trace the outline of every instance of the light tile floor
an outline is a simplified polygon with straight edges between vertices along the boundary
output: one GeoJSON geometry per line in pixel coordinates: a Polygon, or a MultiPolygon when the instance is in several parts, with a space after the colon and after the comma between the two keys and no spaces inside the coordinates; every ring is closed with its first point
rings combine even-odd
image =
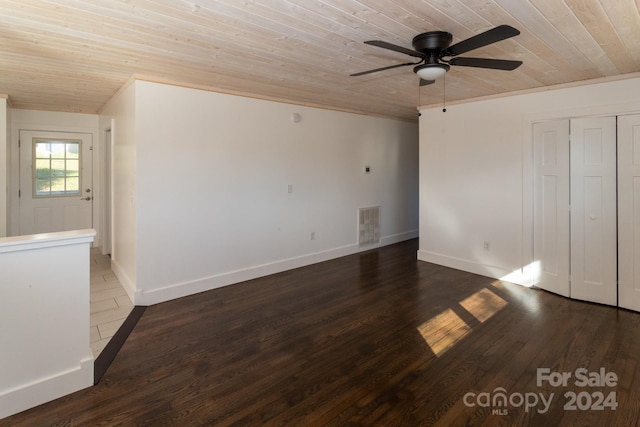
{"type": "Polygon", "coordinates": [[[133,309],[133,305],[126,292],[113,272],[110,267],[110,256],[102,255],[100,248],[91,248],[90,283],[90,339],[94,360],[98,356],[133,309]]]}

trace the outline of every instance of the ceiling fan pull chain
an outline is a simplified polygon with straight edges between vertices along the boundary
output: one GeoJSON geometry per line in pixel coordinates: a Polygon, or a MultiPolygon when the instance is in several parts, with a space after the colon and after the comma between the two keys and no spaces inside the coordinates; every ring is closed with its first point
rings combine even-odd
{"type": "Polygon", "coordinates": [[[446,112],[446,76],[447,75],[443,76],[443,112],[446,112]]]}

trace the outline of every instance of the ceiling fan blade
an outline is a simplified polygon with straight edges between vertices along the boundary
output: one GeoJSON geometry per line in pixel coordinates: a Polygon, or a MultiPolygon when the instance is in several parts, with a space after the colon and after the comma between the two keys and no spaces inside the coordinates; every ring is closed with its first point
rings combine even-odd
{"type": "Polygon", "coordinates": [[[386,42],[377,40],[373,40],[371,41],[366,41],[363,43],[370,45],[390,50],[406,54],[412,56],[422,58],[425,56],[422,53],[406,48],[386,42]]]}
{"type": "Polygon", "coordinates": [[[455,56],[505,39],[513,37],[521,33],[520,31],[508,25],[501,25],[462,41],[451,46],[444,50],[441,56],[455,56]]]}
{"type": "Polygon", "coordinates": [[[435,81],[433,80],[428,80],[420,79],[420,83],[419,86],[424,86],[429,85],[435,83],[435,81]]]}
{"type": "Polygon", "coordinates": [[[359,76],[372,73],[390,69],[396,68],[413,65],[416,65],[416,63],[405,63],[401,64],[398,64],[379,68],[365,71],[352,74],[349,75],[351,76],[359,76]]]}
{"type": "Polygon", "coordinates": [[[462,66],[482,68],[501,70],[513,70],[519,67],[523,63],[521,61],[494,59],[480,58],[458,57],[450,60],[448,63],[453,66],[462,66]]]}

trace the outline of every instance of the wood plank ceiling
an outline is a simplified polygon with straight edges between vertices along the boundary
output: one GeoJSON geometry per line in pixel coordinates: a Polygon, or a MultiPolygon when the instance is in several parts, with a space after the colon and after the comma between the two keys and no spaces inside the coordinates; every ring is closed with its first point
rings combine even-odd
{"type": "Polygon", "coordinates": [[[415,121],[417,105],[435,105],[443,101],[443,82],[418,88],[418,79],[409,66],[351,78],[351,73],[413,60],[406,55],[363,44],[365,40],[378,39],[410,48],[413,36],[431,30],[451,31],[454,43],[504,23],[520,29],[520,36],[470,52],[467,56],[523,60],[523,66],[512,72],[453,66],[446,76],[446,102],[600,78],[620,78],[640,72],[640,0],[231,0],[1,0],[0,5],[0,93],[8,95],[14,108],[95,113],[133,76],[141,78],[244,95],[415,121]]]}

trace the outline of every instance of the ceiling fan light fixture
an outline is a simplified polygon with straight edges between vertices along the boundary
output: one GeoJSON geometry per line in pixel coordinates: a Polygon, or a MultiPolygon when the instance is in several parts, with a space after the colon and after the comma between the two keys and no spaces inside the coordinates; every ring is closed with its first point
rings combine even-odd
{"type": "Polygon", "coordinates": [[[450,66],[446,64],[440,63],[434,63],[432,64],[423,64],[418,66],[414,68],[414,72],[423,80],[435,80],[445,75],[445,73],[449,70],[450,66]]]}

